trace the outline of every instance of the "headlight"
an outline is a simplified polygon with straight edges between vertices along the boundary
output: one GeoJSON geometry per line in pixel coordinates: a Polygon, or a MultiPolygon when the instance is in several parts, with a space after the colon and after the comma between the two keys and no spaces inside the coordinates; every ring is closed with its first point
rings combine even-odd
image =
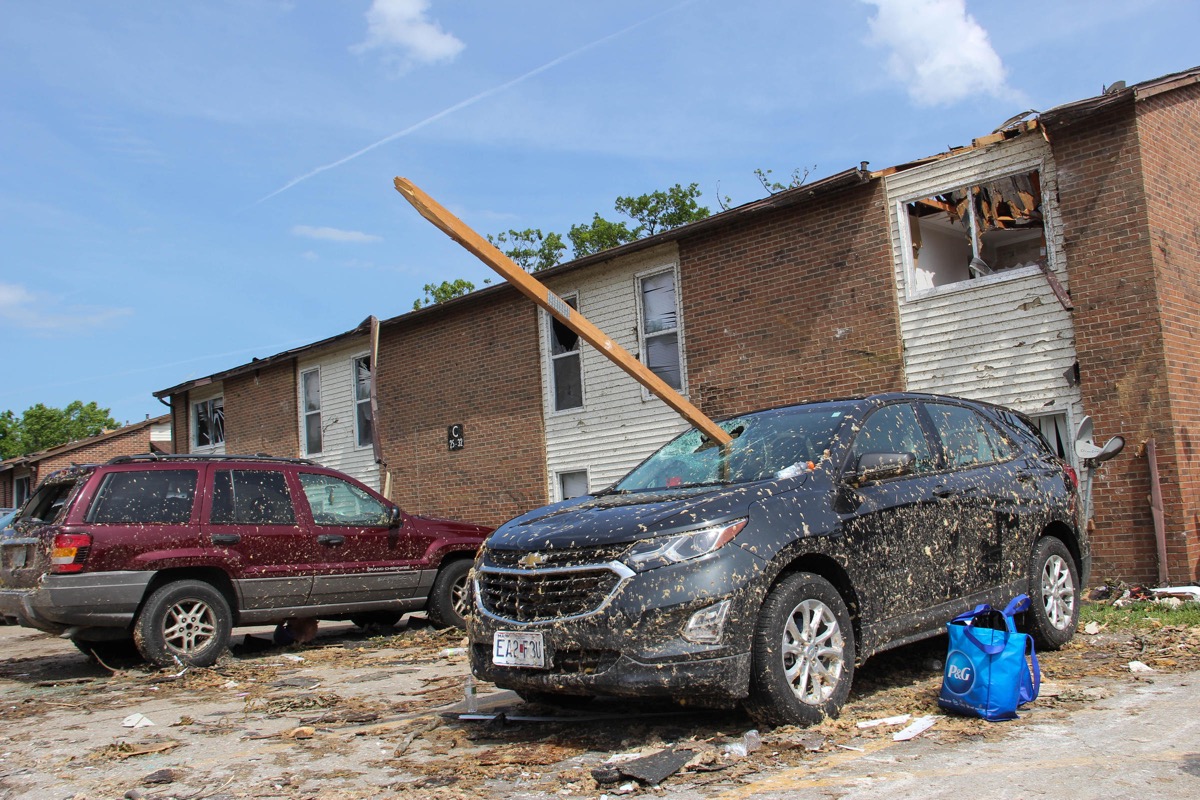
{"type": "Polygon", "coordinates": [[[747,519],[741,519],[675,535],[644,540],[636,543],[626,555],[624,561],[635,570],[642,571],[701,557],[716,550],[730,541],[745,527],[747,519]]]}

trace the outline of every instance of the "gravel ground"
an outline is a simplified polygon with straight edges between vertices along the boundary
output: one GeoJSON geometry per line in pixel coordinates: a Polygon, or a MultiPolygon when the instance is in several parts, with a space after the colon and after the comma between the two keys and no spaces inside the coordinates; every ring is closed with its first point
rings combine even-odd
{"type": "MultiPolygon", "coordinates": [[[[837,768],[847,758],[907,746],[891,741],[898,725],[860,728],[857,723],[900,715],[937,715],[944,637],[886,653],[861,666],[843,716],[813,728],[762,731],[762,747],[742,756],[739,747],[755,723],[740,713],[602,699],[575,711],[524,704],[515,695],[480,684],[476,719],[461,719],[468,671],[460,632],[432,630],[418,614],[395,629],[369,634],[345,624],[324,623],[313,645],[283,649],[268,646],[269,631],[257,630],[212,669],[154,671],[141,664],[99,665],[79,653],[70,643],[30,630],[0,625],[0,798],[352,798],[421,796],[427,798],[593,798],[651,794],[682,798],[751,797],[755,786],[773,787],[772,777],[837,768]],[[667,751],[674,770],[655,787],[616,773],[626,760],[667,751]]],[[[924,744],[993,743],[1018,734],[1025,725],[1053,723],[1166,674],[1200,671],[1200,628],[1160,628],[1150,631],[1103,630],[1078,636],[1062,652],[1042,654],[1043,694],[1016,722],[994,723],[944,715],[919,739],[924,744]],[[1131,662],[1142,663],[1153,672],[1131,671],[1131,662]]]]}

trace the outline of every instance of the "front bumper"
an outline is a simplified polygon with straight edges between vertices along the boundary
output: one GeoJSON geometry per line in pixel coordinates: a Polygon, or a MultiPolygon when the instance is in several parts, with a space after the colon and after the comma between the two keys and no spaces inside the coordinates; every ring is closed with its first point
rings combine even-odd
{"type": "MultiPolygon", "coordinates": [[[[568,694],[674,698],[701,704],[728,704],[748,696],[751,640],[763,590],[763,561],[740,547],[730,545],[705,558],[635,574],[616,564],[609,565],[620,576],[615,585],[586,609],[572,608],[569,614],[520,621],[497,614],[486,605],[489,566],[486,552],[477,566],[476,607],[468,622],[472,673],[503,688],[568,694]],[[498,666],[492,660],[494,635],[498,631],[541,632],[545,650],[545,668],[498,666]],[[726,601],[730,603],[719,641],[708,643],[689,641],[683,634],[694,613],[726,601]]],[[[603,564],[553,570],[507,570],[508,575],[521,571],[535,588],[537,576],[554,572],[557,586],[575,570],[587,574],[603,564]]]]}
{"type": "Polygon", "coordinates": [[[116,571],[71,575],[46,575],[35,589],[0,589],[0,615],[14,619],[21,625],[53,633],[61,633],[72,628],[129,628],[132,623],[154,573],[150,571],[116,571]]]}

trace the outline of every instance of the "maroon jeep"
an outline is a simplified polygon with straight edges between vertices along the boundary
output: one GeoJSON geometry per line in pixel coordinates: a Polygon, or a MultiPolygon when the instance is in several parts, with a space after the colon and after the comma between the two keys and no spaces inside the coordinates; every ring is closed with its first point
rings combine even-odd
{"type": "Polygon", "coordinates": [[[471,562],[489,527],[408,515],[365,485],[337,471],[304,460],[253,456],[121,456],[101,466],[68,467],[45,478],[0,540],[0,614],[27,626],[69,637],[82,650],[99,656],[136,649],[145,659],[158,664],[211,665],[226,649],[233,626],[282,622],[290,618],[349,619],[359,624],[396,622],[403,613],[424,609],[434,625],[464,627],[471,562]]]}

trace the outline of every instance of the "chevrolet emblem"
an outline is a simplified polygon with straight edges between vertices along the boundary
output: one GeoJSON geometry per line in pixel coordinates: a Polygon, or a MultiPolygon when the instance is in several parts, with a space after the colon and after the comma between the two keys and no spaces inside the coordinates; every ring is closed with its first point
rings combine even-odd
{"type": "Polygon", "coordinates": [[[544,564],[549,560],[548,556],[537,552],[533,552],[521,557],[517,562],[519,566],[529,569],[534,569],[544,564]]]}

